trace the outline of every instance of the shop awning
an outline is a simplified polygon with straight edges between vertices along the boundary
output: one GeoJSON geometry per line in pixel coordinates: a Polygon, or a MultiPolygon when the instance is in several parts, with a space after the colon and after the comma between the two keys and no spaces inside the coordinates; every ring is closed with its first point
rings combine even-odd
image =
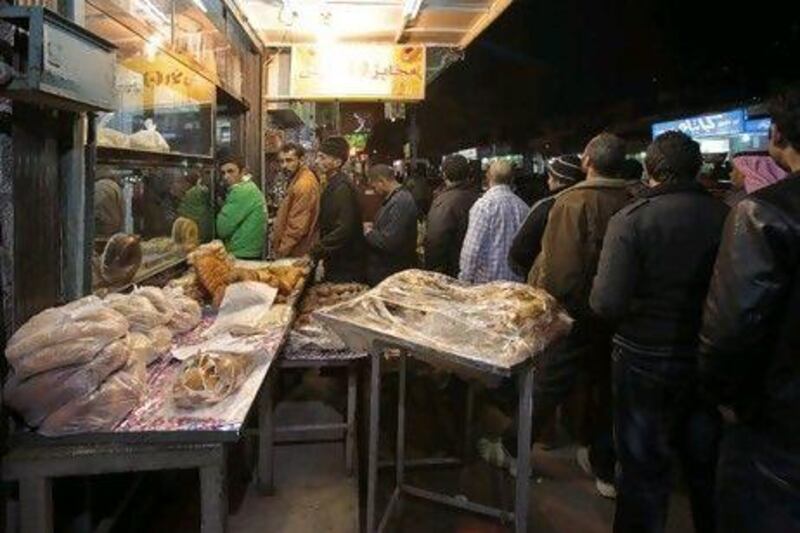
{"type": "Polygon", "coordinates": [[[292,45],[329,42],[371,44],[409,44],[436,47],[465,48],[501,14],[513,0],[235,0],[250,23],[267,47],[288,47],[292,45]]]}

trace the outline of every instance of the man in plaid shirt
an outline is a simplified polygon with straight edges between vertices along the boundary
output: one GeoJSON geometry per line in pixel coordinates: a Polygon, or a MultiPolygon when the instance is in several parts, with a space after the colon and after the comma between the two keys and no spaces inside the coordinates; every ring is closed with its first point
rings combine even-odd
{"type": "Polygon", "coordinates": [[[505,161],[494,161],[487,172],[490,188],[471,208],[469,216],[469,224],[461,252],[459,279],[468,283],[477,284],[495,281],[524,281],[522,277],[514,273],[508,265],[508,253],[515,235],[527,216],[529,208],[511,189],[512,171],[510,164],[505,161]]]}

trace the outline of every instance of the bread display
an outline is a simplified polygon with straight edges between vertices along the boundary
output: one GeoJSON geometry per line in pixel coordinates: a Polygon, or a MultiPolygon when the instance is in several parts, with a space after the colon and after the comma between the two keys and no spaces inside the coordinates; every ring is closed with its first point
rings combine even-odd
{"type": "Polygon", "coordinates": [[[555,299],[544,291],[522,284],[507,282],[497,282],[471,287],[440,274],[415,270],[409,270],[391,276],[375,288],[351,301],[320,311],[322,317],[328,316],[440,351],[505,367],[510,367],[536,355],[570,331],[572,321],[555,299]]]}
{"type": "Polygon", "coordinates": [[[109,307],[98,298],[91,296],[63,306],[46,310],[35,316],[16,331],[7,344],[6,358],[20,380],[36,374],[54,369],[88,362],[99,352],[114,340],[124,337],[128,333],[129,325],[124,316],[109,307]]]}
{"type": "Polygon", "coordinates": [[[212,241],[214,242],[199,247],[187,257],[193,267],[200,285],[210,294],[213,303],[217,308],[223,299],[233,268],[233,261],[228,255],[221,241],[212,241]]]}
{"type": "Polygon", "coordinates": [[[331,306],[351,300],[369,290],[367,285],[352,283],[339,284],[327,283],[322,283],[309,288],[300,304],[297,318],[295,322],[294,329],[298,329],[312,322],[312,313],[321,308],[331,306]]]}
{"type": "Polygon", "coordinates": [[[245,380],[253,368],[253,357],[241,354],[205,353],[195,355],[185,361],[173,385],[173,398],[176,406],[186,409],[192,409],[216,404],[229,396],[238,389],[245,380]]]}
{"type": "Polygon", "coordinates": [[[143,258],[143,250],[138,236],[119,233],[112,236],[106,244],[99,261],[99,271],[100,277],[108,286],[124,285],[132,280],[142,264],[143,258]]]}
{"type": "Polygon", "coordinates": [[[200,244],[199,228],[195,221],[184,217],[178,217],[173,224],[172,229],[172,241],[185,252],[188,253],[196,249],[200,244]]]}
{"type": "Polygon", "coordinates": [[[282,301],[301,288],[302,284],[309,273],[309,268],[302,266],[268,266],[261,268],[234,268],[229,275],[229,283],[245,281],[254,281],[266,284],[278,289],[278,294],[282,297],[282,301]]]}
{"type": "Polygon", "coordinates": [[[65,404],[89,394],[98,388],[108,376],[126,364],[129,356],[129,339],[121,339],[111,343],[86,364],[72,365],[43,372],[23,380],[15,373],[10,375],[5,384],[3,390],[5,403],[21,415],[29,426],[36,427],[50,414],[65,404]]]}

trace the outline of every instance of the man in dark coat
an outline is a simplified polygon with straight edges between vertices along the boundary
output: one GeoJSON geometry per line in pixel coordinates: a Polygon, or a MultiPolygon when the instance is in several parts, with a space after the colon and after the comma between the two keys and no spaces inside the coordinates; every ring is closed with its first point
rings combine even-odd
{"type": "Polygon", "coordinates": [[[402,187],[396,179],[393,168],[386,165],[375,165],[368,170],[369,185],[384,198],[383,202],[372,227],[365,237],[368,249],[367,258],[367,280],[370,285],[376,285],[395,272],[417,267],[417,209],[415,201],[410,191],[402,187]]]}
{"type": "Polygon", "coordinates": [[[701,376],[713,398],[722,407],[728,422],[720,449],[717,478],[718,530],[742,533],[800,531],[800,89],[776,97],[771,106],[772,124],[769,153],[777,163],[792,174],[784,180],[753,193],[734,206],[727,220],[706,304],[701,333],[701,376]]]}
{"type": "Polygon", "coordinates": [[[337,283],[356,282],[363,282],[365,278],[364,269],[364,250],[363,221],[358,199],[358,192],[341,170],[349,158],[349,145],[343,137],[330,137],[321,143],[317,158],[317,167],[325,176],[327,184],[320,201],[319,229],[320,233],[319,241],[313,246],[310,255],[317,260],[322,260],[326,281],[337,283]]]}
{"type": "Polygon", "coordinates": [[[585,179],[585,173],[582,168],[580,157],[574,154],[566,154],[553,159],[548,164],[548,178],[547,183],[551,195],[534,204],[523,224],[513,239],[508,258],[509,266],[517,274],[526,278],[541,249],[541,241],[543,237],[549,214],[558,194],[569,187],[585,179]]]}
{"type": "Polygon", "coordinates": [[[469,211],[480,195],[468,180],[469,174],[469,163],[462,155],[455,155],[446,159],[442,165],[445,188],[433,201],[428,217],[424,248],[426,269],[443,273],[452,277],[458,277],[461,250],[469,221],[469,211]]]}
{"type": "Polygon", "coordinates": [[[587,179],[563,191],[557,198],[551,210],[542,241],[542,248],[529,277],[530,284],[548,291],[563,304],[575,320],[571,334],[555,348],[540,356],[534,391],[534,431],[540,431],[552,417],[557,406],[567,398],[582,374],[596,391],[597,402],[590,441],[578,451],[578,462],[585,471],[594,475],[598,492],[605,497],[615,497],[614,481],[615,459],[612,435],[611,379],[610,372],[611,334],[605,325],[594,316],[589,307],[589,296],[608,222],[612,216],[630,201],[629,183],[622,178],[626,151],[624,141],[615,135],[602,133],[589,142],[582,156],[582,165],[587,173],[587,179]]]}
{"type": "Polygon", "coordinates": [[[615,328],[613,360],[614,426],[618,462],[617,489],[618,493],[614,529],[618,533],[633,531],[664,532],[672,483],[671,468],[673,454],[680,459],[689,488],[695,528],[699,533],[714,533],[714,479],[720,423],[715,407],[700,397],[697,379],[697,341],[704,302],[728,207],[708,193],[697,178],[702,162],[699,144],[683,133],[670,131],[656,138],[648,149],[645,162],[651,186],[639,200],[619,211],[609,223],[590,300],[593,311],[615,328]]]}

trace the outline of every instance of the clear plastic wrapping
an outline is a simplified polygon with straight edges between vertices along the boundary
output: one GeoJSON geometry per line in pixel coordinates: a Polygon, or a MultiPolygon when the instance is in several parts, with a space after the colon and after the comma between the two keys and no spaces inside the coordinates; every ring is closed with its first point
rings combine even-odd
{"type": "Polygon", "coordinates": [[[63,306],[46,310],[32,318],[13,335],[8,344],[5,356],[20,380],[36,374],[54,369],[88,362],[101,350],[113,341],[128,334],[129,324],[126,318],[95,297],[88,297],[63,306]]]}
{"type": "Polygon", "coordinates": [[[113,374],[95,391],[85,396],[78,398],[67,403],[47,417],[39,428],[39,432],[47,436],[56,436],[66,434],[111,431],[136,407],[143,401],[146,393],[146,370],[144,362],[130,356],[127,365],[113,374]]]}
{"type": "Polygon", "coordinates": [[[341,351],[347,348],[344,342],[326,326],[312,315],[315,311],[351,300],[369,290],[368,286],[360,284],[350,283],[341,284],[323,283],[310,287],[299,306],[299,316],[295,322],[289,338],[289,351],[298,352],[308,349],[319,349],[327,351],[341,351]]]}
{"type": "Polygon", "coordinates": [[[4,400],[6,404],[21,415],[29,426],[36,427],[50,414],[69,402],[82,397],[96,390],[108,376],[126,364],[129,356],[129,339],[121,339],[111,343],[86,364],[59,368],[41,373],[21,381],[16,373],[8,378],[4,387],[4,400]]]}
{"type": "Polygon", "coordinates": [[[146,333],[156,327],[165,325],[171,317],[161,312],[153,305],[149,299],[142,295],[136,294],[110,294],[105,300],[109,306],[120,313],[127,318],[130,324],[130,330],[134,332],[146,333]]]}
{"type": "Polygon", "coordinates": [[[201,322],[202,316],[202,309],[199,303],[185,294],[182,288],[166,288],[163,293],[171,300],[175,310],[171,320],[168,325],[171,330],[175,333],[185,333],[192,330],[201,322]]]}
{"type": "Polygon", "coordinates": [[[375,288],[351,301],[323,310],[322,314],[441,351],[503,367],[510,367],[538,354],[571,330],[572,320],[554,298],[542,290],[518,283],[497,282],[476,286],[468,286],[444,275],[416,270],[408,270],[390,277],[375,288]]]}
{"type": "Polygon", "coordinates": [[[149,336],[143,333],[133,332],[128,337],[128,347],[130,351],[130,357],[139,360],[143,361],[146,366],[157,360],[162,353],[157,352],[153,342],[149,336]]]}
{"type": "Polygon", "coordinates": [[[176,406],[185,409],[194,409],[216,404],[229,396],[239,388],[249,375],[254,366],[254,359],[251,355],[220,353],[203,353],[194,356],[185,361],[173,385],[173,398],[176,406]]]}
{"type": "Polygon", "coordinates": [[[147,335],[151,342],[154,350],[154,359],[158,358],[165,353],[167,353],[172,348],[173,335],[172,331],[166,327],[162,326],[153,329],[147,333],[147,335]]]}
{"type": "Polygon", "coordinates": [[[277,294],[277,289],[265,284],[253,281],[233,283],[227,287],[218,315],[213,325],[206,331],[204,336],[208,338],[226,333],[234,335],[253,335],[265,332],[270,325],[270,311],[277,294]]]}

